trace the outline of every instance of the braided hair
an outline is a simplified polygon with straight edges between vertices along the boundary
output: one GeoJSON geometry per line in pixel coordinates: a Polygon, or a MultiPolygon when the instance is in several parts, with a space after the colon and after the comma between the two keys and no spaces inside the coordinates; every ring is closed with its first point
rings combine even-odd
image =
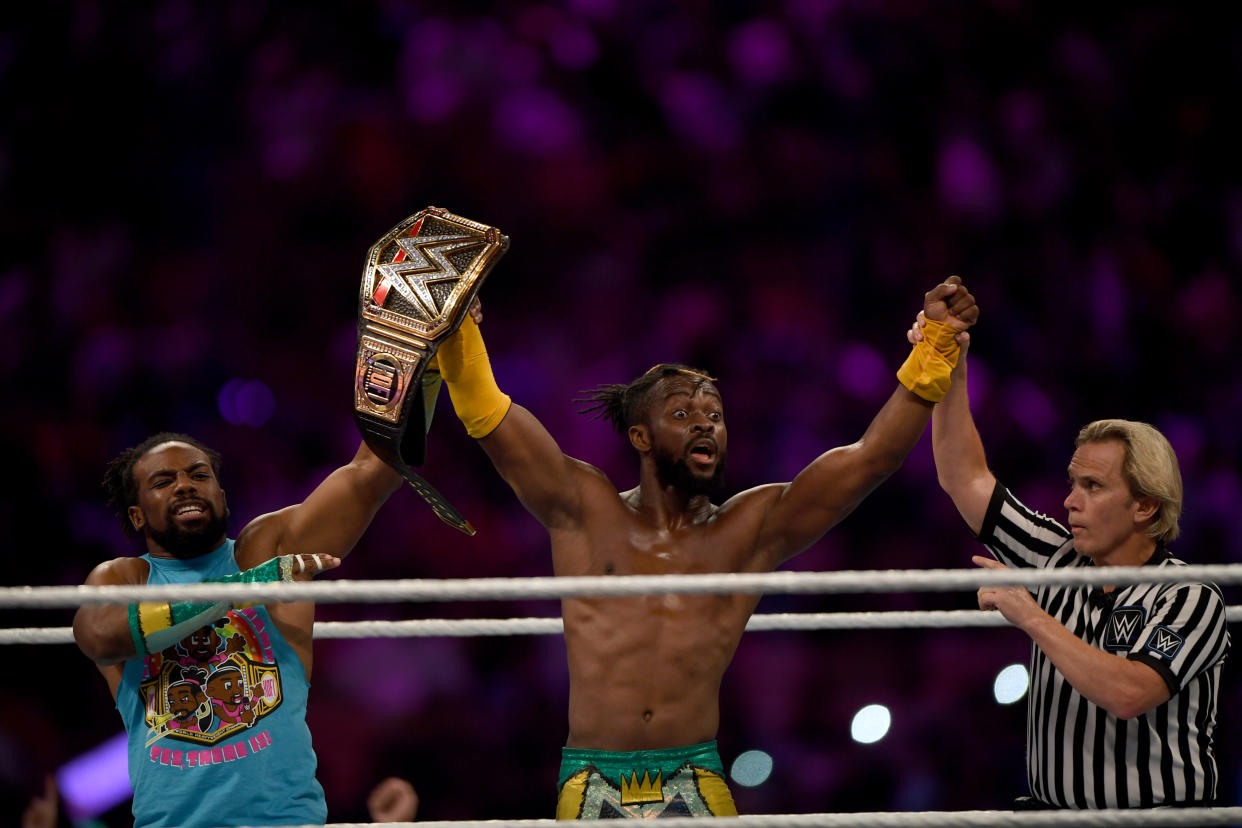
{"type": "Polygon", "coordinates": [[[618,434],[625,435],[631,426],[639,423],[646,411],[651,390],[663,379],[676,376],[684,376],[696,380],[696,386],[704,382],[715,382],[715,378],[701,370],[677,363],[659,363],[627,385],[615,384],[605,384],[580,392],[581,396],[575,398],[574,402],[591,403],[586,408],[578,410],[580,414],[591,414],[596,419],[607,420],[618,434]]]}

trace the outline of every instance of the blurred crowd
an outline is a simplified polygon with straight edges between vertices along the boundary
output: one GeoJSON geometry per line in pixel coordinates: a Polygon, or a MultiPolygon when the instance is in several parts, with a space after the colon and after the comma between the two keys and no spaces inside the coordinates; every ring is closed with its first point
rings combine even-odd
{"type": "MultiPolygon", "coordinates": [[[[1187,495],[1178,556],[1195,563],[1242,563],[1242,385],[1232,329],[1242,314],[1241,13],[1152,3],[1047,5],[1020,0],[962,3],[784,0],[765,4],[604,0],[302,4],[171,1],[121,5],[69,0],[7,8],[0,16],[0,442],[6,475],[0,514],[5,584],[79,584],[99,560],[138,551],[103,505],[99,481],[106,461],[156,430],[186,431],[221,451],[233,525],[299,500],[358,445],[350,413],[357,293],[365,250],[393,224],[430,203],[499,227],[513,243],[483,289],[484,329],[500,386],[541,418],[567,453],[599,466],[623,489],[635,484],[633,451],[604,424],[576,414],[579,389],[631,379],[659,360],[694,364],[719,377],[730,428],[729,491],[789,478],[823,450],[855,440],[890,392],[922,294],[951,272],[962,275],[983,309],[970,354],[973,404],[993,470],[1030,504],[1060,519],[1073,436],[1087,420],[1116,416],[1153,422],[1179,451],[1187,495]]],[[[991,679],[1030,652],[1021,632],[999,629],[750,633],[744,640],[722,688],[721,756],[761,748],[775,759],[769,781],[734,793],[743,812],[1002,808],[1024,789],[1024,705],[994,702],[991,679]],[[869,702],[890,706],[893,730],[875,745],[850,741],[849,717],[869,702]]],[[[565,727],[566,667],[559,637],[321,641],[308,714],[332,820],[366,819],[366,794],[385,776],[407,777],[419,791],[421,819],[550,817],[565,727]]],[[[547,541],[442,401],[423,472],[480,530],[470,539],[443,525],[412,491],[395,494],[339,573],[345,579],[550,575],[547,541]]],[[[0,690],[0,818],[19,815],[53,770],[121,729],[101,677],[73,646],[10,646],[0,690]]],[[[926,439],[897,474],[791,568],[810,570],[966,567],[976,544],[938,487],[926,439]]],[[[556,615],[555,601],[322,606],[320,619],[556,615]]],[[[759,612],[971,608],[970,592],[764,598],[759,612]]],[[[1225,675],[1218,743],[1223,803],[1236,804],[1242,787],[1242,680],[1235,656],[1225,675]]],[[[72,611],[0,612],[6,626],[68,625],[72,611]]],[[[124,804],[98,819],[126,825],[124,804]]]]}

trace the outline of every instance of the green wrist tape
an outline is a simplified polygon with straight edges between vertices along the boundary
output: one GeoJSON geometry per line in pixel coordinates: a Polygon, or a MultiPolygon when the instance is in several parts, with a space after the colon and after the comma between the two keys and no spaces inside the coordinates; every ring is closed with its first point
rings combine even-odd
{"type": "Polygon", "coordinates": [[[141,656],[161,651],[175,644],[188,635],[224,616],[232,606],[228,602],[206,603],[179,602],[175,603],[144,602],[129,606],[129,622],[136,653],[141,656]]]}
{"type": "Polygon", "coordinates": [[[141,657],[150,655],[143,636],[139,619],[139,608],[137,604],[132,604],[128,606],[128,620],[131,636],[136,654],[141,657]]]}
{"type": "MultiPolygon", "coordinates": [[[[231,583],[267,583],[279,581],[292,582],[292,563],[295,556],[289,555],[284,555],[270,559],[262,564],[244,571],[208,580],[212,582],[231,583]]],[[[234,602],[233,608],[242,608],[258,605],[251,602],[234,602]]]]}
{"type": "Polygon", "coordinates": [[[278,556],[250,569],[221,577],[208,579],[204,582],[217,583],[262,583],[291,580],[291,561],[286,561],[294,556],[278,556]],[[289,575],[284,574],[289,569],[289,575]]]}
{"type": "MultiPolygon", "coordinates": [[[[147,602],[128,605],[128,618],[131,635],[137,656],[146,656],[172,646],[191,633],[223,617],[230,609],[254,605],[223,601],[212,603],[177,602],[173,603],[147,602]]],[[[266,583],[278,581],[292,582],[293,555],[277,556],[248,570],[216,578],[206,579],[203,583],[266,583]]]]}

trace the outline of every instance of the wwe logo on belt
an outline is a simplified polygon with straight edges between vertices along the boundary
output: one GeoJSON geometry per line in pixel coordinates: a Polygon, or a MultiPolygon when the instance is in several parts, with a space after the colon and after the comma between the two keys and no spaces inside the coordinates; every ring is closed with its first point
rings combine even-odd
{"type": "MultiPolygon", "coordinates": [[[[461,280],[462,274],[448,257],[459,250],[481,246],[478,236],[462,235],[428,235],[422,236],[399,237],[394,240],[404,255],[392,263],[380,264],[376,267],[382,275],[374,300],[381,306],[389,285],[411,304],[418,308],[429,318],[435,318],[441,311],[428,285],[436,283],[461,280]]],[[[412,232],[417,233],[419,228],[417,224],[412,232]]]]}
{"type": "Polygon", "coordinates": [[[1182,637],[1165,627],[1158,626],[1153,631],[1146,644],[1146,649],[1158,656],[1172,660],[1185,642],[1182,637]]]}

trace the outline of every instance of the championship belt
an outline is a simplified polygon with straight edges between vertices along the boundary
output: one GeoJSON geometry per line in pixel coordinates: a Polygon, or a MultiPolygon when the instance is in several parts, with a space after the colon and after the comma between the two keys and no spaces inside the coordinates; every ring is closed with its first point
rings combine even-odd
{"type": "Polygon", "coordinates": [[[410,469],[425,461],[426,439],[441,381],[437,371],[427,369],[440,344],[458,330],[489,271],[508,248],[509,239],[495,228],[460,217],[441,208],[429,207],[401,221],[370,248],[363,273],[359,301],[354,398],[354,418],[366,444],[378,457],[398,471],[446,522],[471,535],[476,531],[433,486],[410,469]]]}

